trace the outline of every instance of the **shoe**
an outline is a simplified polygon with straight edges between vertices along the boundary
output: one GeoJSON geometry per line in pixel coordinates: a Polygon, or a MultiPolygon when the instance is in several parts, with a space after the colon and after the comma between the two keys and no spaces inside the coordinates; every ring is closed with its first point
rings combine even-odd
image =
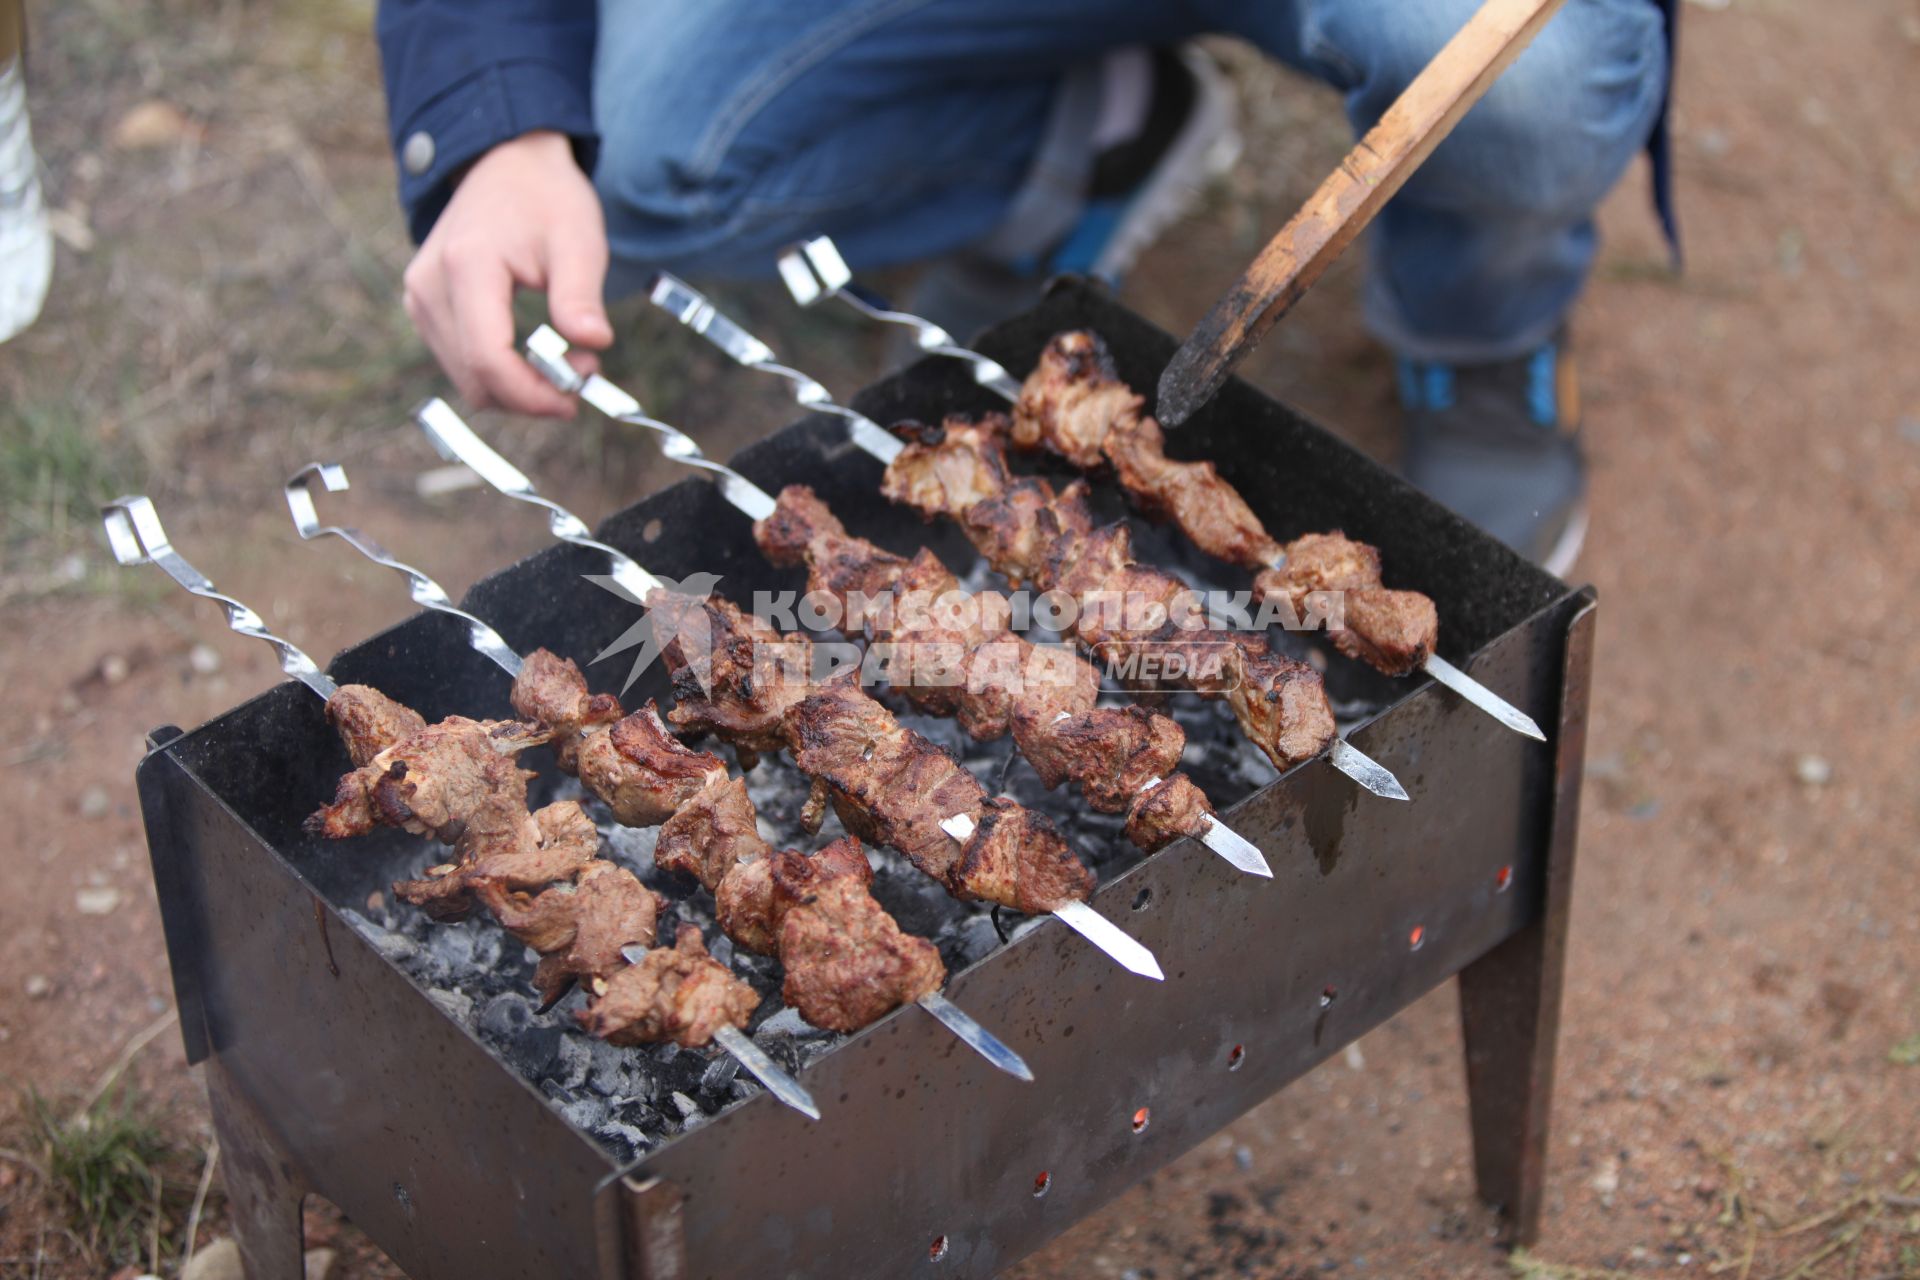
{"type": "Polygon", "coordinates": [[[1075,224],[1048,251],[1014,261],[994,260],[980,254],[956,254],[933,265],[923,274],[910,300],[910,309],[964,339],[1034,303],[1046,278],[1067,273],[1091,275],[1117,286],[1149,245],[1194,207],[1207,184],[1233,167],[1242,147],[1232,86],[1210,57],[1194,46],[1145,50],[1149,77],[1144,80],[1150,96],[1132,135],[1105,148],[1093,160],[1085,206],[1075,224]]]}
{"type": "Polygon", "coordinates": [[[1398,363],[1399,392],[1407,416],[1402,471],[1410,482],[1555,575],[1564,577],[1577,560],[1587,529],[1587,467],[1578,432],[1578,402],[1575,369],[1563,332],[1521,359],[1481,365],[1457,365],[1401,359],[1398,363]]]}

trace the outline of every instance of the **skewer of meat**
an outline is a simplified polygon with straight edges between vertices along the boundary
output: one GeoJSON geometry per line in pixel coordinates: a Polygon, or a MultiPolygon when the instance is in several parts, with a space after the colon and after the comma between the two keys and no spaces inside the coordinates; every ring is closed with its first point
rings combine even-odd
{"type": "MultiPolygon", "coordinates": [[[[932,945],[904,933],[865,888],[870,876],[848,884],[845,852],[815,867],[801,854],[776,852],[762,839],[742,780],[730,778],[719,757],[689,749],[668,731],[651,702],[627,715],[613,695],[591,693],[576,664],[540,648],[522,659],[490,625],[455,606],[443,588],[420,570],[397,560],[359,530],[321,523],[312,491],[314,482],[335,491],[349,487],[343,468],[313,463],[290,476],[284,492],[301,538],[338,537],[367,558],[404,576],[415,601],[465,622],[471,645],[513,678],[511,700],[518,716],[545,729],[560,765],[608,805],[616,821],[633,828],[664,824],[655,862],[665,870],[689,872],[715,894],[722,931],[747,949],[780,957],[786,970],[786,999],[808,1022],[831,1030],[854,1031],[909,1000],[918,1003],[995,1066],[1026,1081],[1034,1078],[1020,1056],[938,991],[946,974],[932,945]],[[789,945],[783,920],[816,883],[822,890],[801,914],[789,945]],[[816,941],[830,935],[844,941],[825,950],[816,941]]],[[[500,892],[486,901],[515,909],[531,931],[543,928],[536,901],[519,903],[500,892]]]]}
{"type": "MultiPolygon", "coordinates": [[[[776,500],[734,470],[701,457],[698,465],[717,474],[724,496],[755,519],[755,540],[774,563],[811,565],[810,586],[830,592],[842,601],[841,631],[856,640],[878,623],[875,639],[906,662],[895,665],[892,680],[922,712],[955,717],[976,740],[991,741],[1010,732],[1050,789],[1069,778],[1081,783],[1088,801],[1101,812],[1128,813],[1128,837],[1150,852],[1181,836],[1195,836],[1242,871],[1270,878],[1271,870],[1259,850],[1215,816],[1202,790],[1175,768],[1184,745],[1184,731],[1170,718],[1139,708],[1097,708],[1100,675],[1068,649],[1040,649],[1009,629],[1003,598],[969,595],[937,558],[923,548],[911,562],[851,536],[810,490],[789,488],[776,500]],[[911,601],[952,600],[969,618],[965,625],[946,626],[922,609],[880,610],[879,616],[859,618],[860,603],[883,597],[911,601]]],[[[696,444],[674,429],[639,416],[637,407],[619,419],[668,432],[669,455],[687,462],[698,456],[696,444]]],[[[596,376],[600,397],[625,394],[596,376]]],[[[571,368],[556,356],[551,367],[571,368]]]]}
{"type": "Polygon", "coordinates": [[[864,539],[854,538],[810,488],[789,485],[778,497],[774,514],[755,524],[756,542],[775,564],[808,564],[810,590],[826,592],[841,600],[841,631],[855,639],[868,629],[893,667],[893,681],[919,709],[956,717],[971,737],[987,742],[1010,733],[1050,789],[1071,778],[1097,811],[1127,814],[1127,836],[1149,853],[1182,836],[1197,836],[1241,870],[1270,878],[1271,871],[1260,851],[1218,820],[1200,787],[1175,769],[1184,747],[1185,733],[1172,719],[1138,706],[1098,707],[1099,673],[1069,648],[1040,649],[1008,628],[1006,600],[991,593],[971,595],[933,554],[922,547],[910,561],[887,552],[864,539]],[[887,599],[894,607],[871,607],[887,599]]]}
{"type": "Polygon", "coordinates": [[[899,312],[852,283],[850,273],[830,239],[819,237],[788,249],[780,258],[780,272],[795,300],[804,308],[826,297],[838,297],[871,318],[908,328],[924,352],[966,361],[977,383],[1016,404],[1016,441],[1022,448],[1044,446],[1080,467],[1110,465],[1122,485],[1149,514],[1174,520],[1200,548],[1255,572],[1255,594],[1283,594],[1295,602],[1315,591],[1344,591],[1348,615],[1333,634],[1336,647],[1392,676],[1422,670],[1517,733],[1545,741],[1535,720],[1435,653],[1431,602],[1410,592],[1390,592],[1381,584],[1377,550],[1338,533],[1308,534],[1282,547],[1269,536],[1242,497],[1206,463],[1181,463],[1165,458],[1161,426],[1144,413],[1144,401],[1114,379],[1103,349],[1092,335],[1061,335],[1024,386],[991,358],[959,346],[946,332],[918,317],[899,312]],[[1046,419],[1060,404],[1048,367],[1063,339],[1072,339],[1058,355],[1068,357],[1095,413],[1092,420],[1050,426],[1046,419]],[[1022,411],[1032,412],[1031,442],[1022,436],[1022,411]],[[1097,347],[1100,360],[1083,361],[1097,347]]]}
{"type": "MultiPolygon", "coordinates": [[[[378,824],[399,826],[455,846],[461,861],[436,867],[421,880],[395,885],[396,891],[444,920],[462,915],[490,885],[535,887],[569,879],[579,908],[595,902],[606,916],[590,922],[579,911],[546,910],[541,938],[559,957],[543,967],[550,983],[583,975],[597,985],[623,978],[624,968],[603,977],[616,951],[653,942],[659,901],[625,870],[596,871],[584,893],[581,886],[598,845],[598,833],[576,802],[561,802],[530,814],[525,803],[526,777],[511,757],[552,735],[542,726],[451,718],[436,725],[365,685],[338,686],[298,647],[268,630],[258,613],[224,593],[173,549],[148,497],[129,494],[101,508],[109,543],[121,565],[156,564],[188,592],[221,605],[231,630],[272,645],[283,669],[322,698],[355,766],[313,823],[325,834],[352,835],[378,824]]],[[[703,955],[698,936],[683,929],[673,952],[654,964],[658,980],[636,991],[627,979],[623,1006],[651,1011],[627,1042],[666,1037],[691,1047],[714,1040],[740,1060],[778,1099],[817,1120],[820,1114],[807,1091],[740,1030],[759,1001],[752,988],[703,955]]]]}
{"type": "MultiPolygon", "coordinates": [[[[1283,738],[1290,744],[1313,743],[1309,756],[1325,751],[1330,762],[1373,792],[1389,799],[1407,799],[1406,793],[1390,772],[1334,734],[1332,714],[1316,672],[1276,655],[1255,662],[1256,648],[1244,637],[1215,637],[1210,665],[1219,667],[1223,652],[1239,648],[1243,654],[1225,654],[1231,675],[1250,665],[1275,681],[1259,691],[1271,701],[1256,719],[1264,735],[1254,739],[1279,768],[1291,767],[1308,756],[1279,756],[1275,749],[1283,738]]],[[[848,420],[850,442],[892,467],[903,445],[857,411],[833,404],[823,386],[796,371],[774,363],[769,349],[722,315],[703,296],[669,275],[658,275],[651,299],[741,362],[794,383],[798,402],[848,420]]],[[[664,437],[667,455],[679,459],[699,456],[697,446],[678,430],[645,416],[634,399],[598,375],[581,376],[565,361],[566,342],[544,325],[527,340],[529,359],[560,389],[578,394],[601,411],[625,423],[645,427],[664,437]]],[[[739,498],[744,478],[729,474],[722,494],[759,520],[769,499],[762,495],[750,505],[739,498]]],[[[1167,652],[1184,663],[1201,655],[1198,647],[1189,643],[1167,652]]],[[[699,464],[709,470],[725,470],[702,457],[699,464]]],[[[1241,717],[1242,729],[1250,728],[1250,719],[1241,717]]]]}
{"type": "MultiPolygon", "coordinates": [[[[1159,980],[1164,976],[1152,953],[1087,905],[1095,883],[1049,820],[987,790],[950,755],[899,723],[848,677],[812,686],[810,644],[801,636],[784,636],[723,600],[691,598],[669,590],[622,553],[595,543],[614,560],[615,575],[650,584],[633,598],[652,610],[656,635],[663,620],[674,637],[686,636],[696,624],[714,641],[709,651],[692,652],[672,641],[661,648],[673,672],[677,703],[670,718],[683,727],[714,733],[734,745],[745,767],[759,751],[789,749],[796,764],[829,794],[848,829],[870,842],[893,846],[957,897],[1052,913],[1130,971],[1159,980]]],[[[477,437],[447,404],[433,398],[414,411],[416,420],[445,455],[465,462],[505,495],[541,506],[557,528],[563,519],[583,531],[583,522],[535,493],[531,481],[477,437]]]]}

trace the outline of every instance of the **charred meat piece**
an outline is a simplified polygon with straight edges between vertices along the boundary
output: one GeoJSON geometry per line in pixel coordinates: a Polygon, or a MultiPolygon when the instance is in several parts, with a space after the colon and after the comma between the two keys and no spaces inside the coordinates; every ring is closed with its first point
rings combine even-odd
{"type": "Polygon", "coordinates": [[[576,664],[541,647],[528,655],[510,693],[516,715],[554,730],[554,749],[560,768],[569,773],[575,772],[577,751],[583,735],[619,720],[623,712],[617,698],[608,694],[592,694],[576,664]]]}
{"type": "Polygon", "coordinates": [[[550,805],[529,816],[524,813],[513,840],[491,842],[485,850],[459,861],[431,867],[422,878],[394,884],[394,895],[440,921],[463,920],[476,906],[475,889],[491,881],[511,890],[533,890],[577,876],[593,859],[598,849],[598,831],[577,802],[567,801],[550,805]]]}
{"type": "Polygon", "coordinates": [[[1327,628],[1338,650],[1392,676],[1404,675],[1421,666],[1431,654],[1437,638],[1437,614],[1431,599],[1421,593],[1385,588],[1381,580],[1381,564],[1378,549],[1335,532],[1305,535],[1286,545],[1281,567],[1257,574],[1254,586],[1255,599],[1285,598],[1300,619],[1337,609],[1342,623],[1327,628]]]}
{"type": "Polygon", "coordinates": [[[385,748],[340,780],[334,801],[308,818],[307,830],[331,839],[362,835],[381,825],[394,826],[459,847],[462,860],[480,856],[496,846],[513,847],[527,818],[527,774],[513,758],[523,750],[548,740],[549,729],[516,721],[477,721],[455,716],[424,728],[385,748]]]}
{"type": "Polygon", "coordinates": [[[1127,835],[1139,846],[1150,851],[1156,850],[1176,839],[1189,836],[1198,837],[1206,830],[1212,809],[1201,789],[1183,774],[1173,774],[1147,793],[1128,815],[1127,835]]]}
{"type": "Polygon", "coordinates": [[[727,779],[726,766],[718,756],[690,749],[672,735],[651,701],[638,710],[581,740],[578,756],[578,776],[592,793],[607,803],[617,821],[626,826],[643,827],[659,824],[679,811],[686,802],[727,779]]]}
{"type": "Polygon", "coordinates": [[[773,849],[758,833],[755,812],[742,779],[728,778],[692,797],[663,824],[654,854],[657,867],[691,876],[710,891],[715,889],[735,865],[767,857],[773,849]]]}
{"type": "Polygon", "coordinates": [[[630,871],[603,860],[589,863],[572,884],[549,887],[536,896],[510,890],[499,880],[481,880],[474,885],[474,894],[509,933],[542,955],[532,980],[545,1005],[557,1001],[576,980],[607,979],[626,965],[621,949],[631,943],[650,948],[656,941],[657,918],[665,901],[642,884],[630,871]]]}
{"type": "Polygon", "coordinates": [[[949,754],[906,727],[855,684],[849,672],[825,684],[794,707],[788,716],[794,761],[804,772],[826,781],[843,824],[858,837],[896,849],[959,898],[991,901],[1030,913],[1050,910],[1064,901],[1085,899],[1094,887],[1093,875],[1072,853],[1051,821],[1006,800],[989,799],[984,787],[949,754]],[[975,827],[964,839],[951,835],[941,823],[962,816],[975,827]]]}
{"type": "Polygon", "coordinates": [[[589,1033],[622,1047],[671,1041],[685,1049],[708,1045],[722,1026],[744,1027],[760,1000],[754,989],[708,955],[699,928],[684,924],[679,927],[674,948],[652,948],[641,961],[594,985],[596,999],[576,1016],[581,1026],[589,1033]]]}
{"type": "Polygon", "coordinates": [[[673,724],[696,733],[714,733],[743,753],[741,764],[746,768],[759,753],[779,750],[785,741],[782,717],[805,694],[811,677],[811,643],[801,636],[786,636],[722,598],[701,599],[657,590],[648,599],[662,652],[672,674],[676,705],[668,716],[673,724]]]}
{"type": "Polygon", "coordinates": [[[367,764],[378,753],[423,730],[427,724],[418,713],[366,685],[341,685],[327,701],[325,712],[328,722],[339,734],[355,767],[367,764]]]}
{"type": "Polygon", "coordinates": [[[773,890],[782,907],[778,949],[785,969],[783,998],[812,1025],[846,1033],[865,1027],[894,1008],[941,989],[946,971],[933,944],[905,933],[870,894],[871,869],[857,839],[842,838],[809,857],[786,850],[770,860],[773,890]]]}
{"type": "Polygon", "coordinates": [[[1071,777],[1080,782],[1089,804],[1099,812],[1127,813],[1149,784],[1165,778],[1179,762],[1185,743],[1184,731],[1169,718],[1135,705],[1122,708],[1099,708],[1040,721],[1022,718],[1015,731],[1016,743],[1050,789],[1071,777]]]}
{"type": "Polygon", "coordinates": [[[1015,405],[1011,437],[1016,446],[1028,450],[1045,448],[1084,470],[1110,465],[1121,484],[1151,517],[1171,520],[1207,553],[1251,569],[1264,568],[1280,550],[1235,488],[1219,477],[1213,462],[1180,462],[1165,457],[1162,427],[1145,412],[1144,399],[1118,379],[1105,343],[1089,331],[1060,333],[1048,344],[1015,405]]]}

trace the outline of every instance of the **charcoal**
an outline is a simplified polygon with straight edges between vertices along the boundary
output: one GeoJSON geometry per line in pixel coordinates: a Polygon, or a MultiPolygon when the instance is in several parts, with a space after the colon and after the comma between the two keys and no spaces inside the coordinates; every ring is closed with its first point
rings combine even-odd
{"type": "Polygon", "coordinates": [[[724,1094],[739,1069],[739,1062],[729,1054],[715,1058],[703,1073],[701,1079],[701,1088],[703,1092],[713,1094],[724,1094]]]}

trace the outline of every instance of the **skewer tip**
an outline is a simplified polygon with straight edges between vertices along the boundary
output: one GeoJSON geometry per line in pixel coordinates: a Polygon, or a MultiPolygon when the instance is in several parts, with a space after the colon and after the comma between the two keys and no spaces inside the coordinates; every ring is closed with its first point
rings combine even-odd
{"type": "Polygon", "coordinates": [[[1200,838],[1212,850],[1239,870],[1247,874],[1269,879],[1273,878],[1273,871],[1259,848],[1214,816],[1208,815],[1206,827],[1200,838]]]}
{"type": "Polygon", "coordinates": [[[1336,738],[1328,750],[1329,761],[1338,769],[1372,793],[1383,798],[1409,802],[1410,797],[1393,773],[1342,739],[1336,738]]]}
{"type": "Polygon", "coordinates": [[[1083,902],[1069,901],[1055,908],[1053,914],[1130,972],[1157,981],[1164,981],[1165,973],[1150,950],[1083,902]]]}
{"type": "Polygon", "coordinates": [[[1429,654],[1422,668],[1439,683],[1451,689],[1469,702],[1515,732],[1544,743],[1547,737],[1534,719],[1460,669],[1436,654],[1429,654]]]}

